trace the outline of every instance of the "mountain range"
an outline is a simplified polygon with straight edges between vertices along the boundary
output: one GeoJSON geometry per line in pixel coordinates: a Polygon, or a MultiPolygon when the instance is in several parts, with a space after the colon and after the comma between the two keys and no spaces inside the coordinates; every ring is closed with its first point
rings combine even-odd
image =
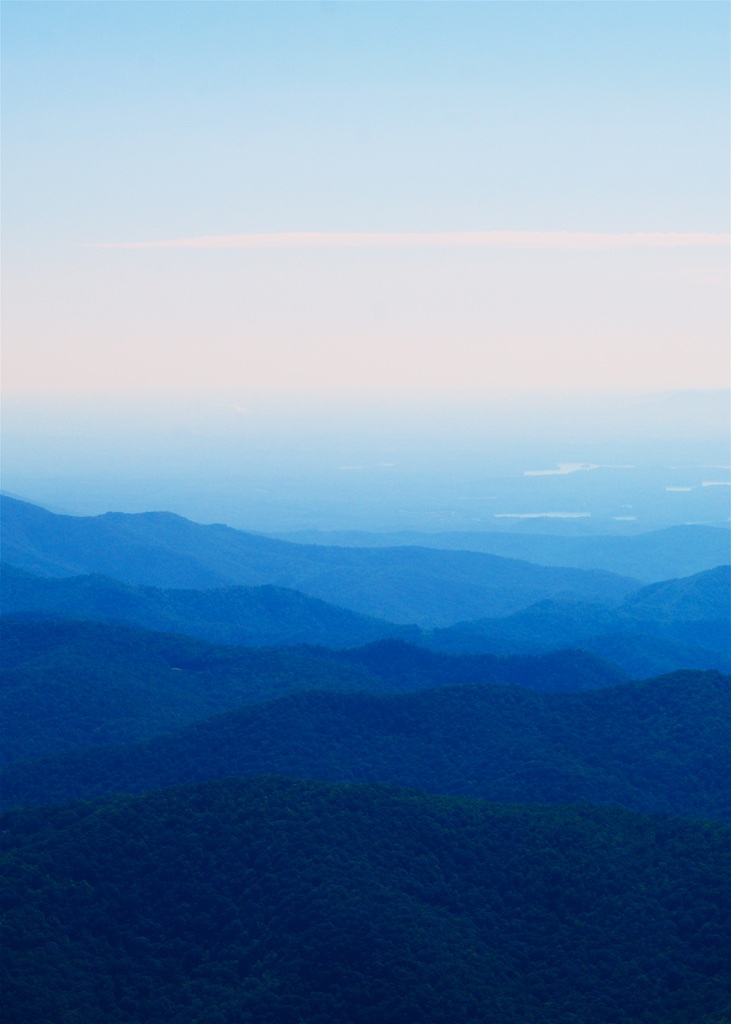
{"type": "MultiPolygon", "coordinates": [[[[5,497],[2,501],[1,687],[3,731],[2,814],[2,982],[10,1024],[305,1024],[726,1024],[731,997],[729,946],[730,686],[729,615],[731,581],[724,532],[691,527],[621,538],[501,535],[500,551],[460,551],[461,536],[383,547],[304,544],[193,523],[165,512],[73,518],[5,497]]],[[[495,546],[490,535],[474,535],[472,545],[495,546]]]]}
{"type": "Polygon", "coordinates": [[[427,532],[408,531],[388,532],[304,530],[274,535],[280,539],[306,544],[352,547],[392,547],[413,546],[482,552],[547,565],[604,570],[629,576],[646,583],[695,574],[731,562],[731,532],[727,529],[699,524],[686,524],[630,535],[601,535],[583,536],[477,531],[427,532]]]}
{"type": "Polygon", "coordinates": [[[593,656],[576,650],[538,656],[500,658],[492,655],[446,655],[394,640],[339,652],[311,647],[252,649],[213,645],[187,637],[156,633],[96,622],[29,622],[0,619],[1,672],[0,703],[3,732],[0,760],[5,763],[88,746],[141,740],[223,711],[293,693],[312,689],[343,692],[398,693],[465,683],[484,683],[567,690],[614,685],[627,680],[621,671],[593,656]]]}
{"type": "Polygon", "coordinates": [[[42,578],[5,564],[0,579],[0,610],[2,614],[30,618],[88,619],[129,624],[155,630],[180,632],[215,642],[252,646],[271,646],[307,643],[331,647],[354,647],[386,638],[399,638],[443,651],[499,654],[542,653],[560,648],[583,648],[617,664],[625,674],[638,678],[683,668],[713,668],[727,672],[731,666],[731,638],[729,632],[729,601],[731,573],[725,566],[686,578],[640,588],[617,606],[548,598],[509,616],[458,623],[448,628],[427,630],[366,617],[286,588],[268,586],[219,588],[212,590],[176,590],[137,586],[100,576],[42,578]]]}
{"type": "Polygon", "coordinates": [[[464,651],[491,651],[495,653],[538,652],[564,647],[581,647],[613,661],[634,677],[668,669],[692,667],[728,669],[731,662],[731,566],[719,566],[690,577],[659,582],[637,590],[618,605],[548,599],[508,616],[474,620],[431,631],[426,642],[437,649],[464,651]]]}
{"type": "Polygon", "coordinates": [[[4,806],[86,799],[114,792],[142,792],[165,786],[229,777],[273,774],[342,782],[376,782],[428,791],[511,802],[574,803],[608,803],[639,810],[700,817],[728,818],[731,811],[729,788],[730,678],[716,673],[687,672],[636,683],[575,693],[535,692],[524,688],[488,685],[455,686],[389,696],[358,693],[308,691],[236,709],[137,744],[79,750],[44,759],[15,763],[1,773],[4,806]]]}
{"type": "Polygon", "coordinates": [[[365,615],[429,628],[480,617],[506,615],[549,597],[618,603],[640,586],[636,580],[600,570],[549,567],[482,553],[409,547],[363,549],[294,544],[236,530],[220,525],[200,525],[169,513],[107,514],[94,517],[62,516],[3,495],[0,505],[3,561],[38,575],[59,577],[101,573],[126,583],[165,588],[209,589],[234,585],[287,587],[365,615]]]}

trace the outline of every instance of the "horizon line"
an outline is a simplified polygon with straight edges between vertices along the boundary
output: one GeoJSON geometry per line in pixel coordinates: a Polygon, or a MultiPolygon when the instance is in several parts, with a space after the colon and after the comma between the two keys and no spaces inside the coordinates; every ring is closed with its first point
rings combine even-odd
{"type": "Polygon", "coordinates": [[[731,235],[727,233],[699,232],[619,232],[543,231],[472,231],[468,232],[390,232],[370,233],[348,232],[285,232],[195,236],[160,240],[81,243],[84,248],[127,249],[290,249],[313,248],[322,249],[343,248],[461,248],[556,249],[600,250],[623,248],[673,248],[730,247],[731,235]]]}

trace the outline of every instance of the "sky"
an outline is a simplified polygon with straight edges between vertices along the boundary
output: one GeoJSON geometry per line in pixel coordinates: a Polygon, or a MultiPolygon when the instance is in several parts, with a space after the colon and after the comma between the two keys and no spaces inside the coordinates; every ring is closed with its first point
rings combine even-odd
{"type": "Polygon", "coordinates": [[[728,5],[714,2],[341,3],[7,2],[3,4],[3,120],[4,380],[9,396],[138,397],[142,395],[383,393],[395,395],[547,390],[718,388],[728,385],[728,5]]]}
{"type": "MultiPolygon", "coordinates": [[[[697,481],[660,474],[658,485],[703,487],[704,462],[728,466],[727,405],[720,393],[729,386],[729,6],[719,2],[266,2],[4,2],[2,8],[3,487],[41,501],[51,494],[64,509],[173,507],[208,517],[193,477],[238,509],[244,477],[258,494],[297,475],[301,494],[316,478],[332,496],[362,463],[383,474],[439,448],[443,472],[459,462],[466,481],[491,457],[492,473],[502,472],[494,438],[519,440],[512,473],[576,462],[637,463],[625,450],[628,437],[669,438],[663,465],[685,464],[672,444],[707,433],[714,445],[693,456],[697,481]],[[612,452],[571,445],[619,440],[612,452]],[[558,446],[538,451],[550,433],[558,446]]],[[[397,512],[404,499],[394,483],[389,499],[397,512]]],[[[354,509],[370,486],[365,484],[347,500],[354,509]]],[[[256,525],[270,521],[274,497],[256,525]]]]}

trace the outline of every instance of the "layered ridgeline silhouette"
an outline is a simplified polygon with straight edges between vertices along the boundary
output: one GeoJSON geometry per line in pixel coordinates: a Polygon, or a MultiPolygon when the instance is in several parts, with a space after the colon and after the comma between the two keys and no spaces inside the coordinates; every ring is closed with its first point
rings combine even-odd
{"type": "Polygon", "coordinates": [[[729,604],[731,593],[731,569],[723,566],[685,579],[669,581],[639,589],[615,607],[594,603],[548,599],[503,618],[481,619],[435,630],[395,624],[356,613],[282,587],[232,587],[209,590],[175,590],[136,586],[101,576],[42,578],[4,564],[0,581],[0,612],[28,618],[76,618],[126,623],[151,629],[179,632],[211,641],[252,646],[270,646],[306,643],[334,647],[353,647],[386,638],[401,638],[445,652],[494,653],[498,654],[541,653],[562,648],[582,648],[617,664],[625,674],[638,678],[684,668],[729,670],[731,666],[731,638],[729,604]]]}
{"type": "Polygon", "coordinates": [[[716,673],[684,672],[651,680],[574,693],[538,692],[524,688],[489,685],[449,687],[389,696],[358,693],[308,691],[234,710],[141,743],[114,747],[98,747],[11,765],[0,776],[0,788],[5,806],[53,803],[117,792],[142,792],[165,786],[236,776],[279,774],[326,781],[371,782],[502,801],[556,803],[585,802],[619,805],[638,810],[711,818],[729,818],[730,678],[716,673]]]}
{"type": "Polygon", "coordinates": [[[368,549],[311,546],[288,543],[218,525],[203,526],[169,513],[110,514],[94,517],[61,516],[6,496],[2,498],[2,557],[5,562],[35,574],[58,577],[94,573],[103,574],[128,583],[158,587],[206,589],[232,585],[288,587],[357,612],[402,624],[417,624],[425,627],[446,626],[461,620],[509,614],[548,597],[617,604],[639,587],[638,581],[604,571],[548,567],[481,553],[408,547],[368,549]]]}
{"type": "Polygon", "coordinates": [[[397,638],[418,641],[424,632],[416,626],[400,625],[357,613],[288,588],[265,585],[254,587],[231,586],[209,590],[191,589],[167,589],[129,584],[101,575],[50,578],[37,576],[4,563],[0,570],[0,614],[26,618],[55,618],[92,620],[122,623],[160,631],[178,632],[215,642],[259,647],[308,643],[331,647],[354,647],[386,638],[397,638]]]}
{"type": "Polygon", "coordinates": [[[728,906],[729,830],[718,824],[650,816],[610,808],[509,806],[406,793],[373,786],[339,786],[268,778],[245,781],[230,780],[130,797],[13,812],[0,818],[7,915],[1,971],[7,1024],[68,1019],[83,1024],[147,1021],[151,1024],[234,1021],[381,1024],[565,1023],[570,1020],[598,1024],[715,1024],[725,1019],[730,997],[727,966],[730,915],[728,906]]]}
{"type": "Polygon", "coordinates": [[[255,649],[216,646],[189,638],[89,622],[19,622],[1,619],[0,719],[3,723],[2,763],[89,746],[143,739],[223,711],[307,689],[390,694],[464,683],[492,683],[565,690],[615,685],[627,679],[620,671],[586,652],[570,651],[535,657],[458,656],[435,653],[395,639],[339,652],[311,647],[255,649]]]}
{"type": "Polygon", "coordinates": [[[729,818],[729,677],[693,670],[628,683],[644,665],[727,665],[728,571],[694,563],[691,575],[646,586],[608,572],[548,568],[480,553],[402,548],[360,551],[286,543],[166,515],[65,517],[6,498],[3,503],[3,609],[16,617],[2,621],[4,758],[0,790],[8,807],[0,822],[6,899],[3,988],[8,1022],[72,1018],[79,1024],[146,1020],[152,1024],[231,1020],[451,1024],[591,1021],[597,1024],[719,1024],[730,1001],[727,971],[729,832],[716,820],[729,818]],[[555,651],[576,644],[609,654],[614,665],[584,650],[555,651]],[[211,644],[208,640],[257,644],[257,649],[211,644]],[[496,656],[514,650],[552,653],[496,656]],[[421,796],[385,787],[422,789],[421,796]]]}
{"type": "Polygon", "coordinates": [[[535,653],[566,646],[580,647],[612,660],[631,675],[639,677],[661,671],[687,667],[710,668],[728,671],[731,660],[731,566],[720,566],[690,577],[659,582],[637,590],[617,606],[547,599],[507,617],[476,620],[429,632],[429,646],[446,651],[488,651],[505,654],[518,651],[535,653]]]}
{"type": "Polygon", "coordinates": [[[480,531],[426,532],[411,531],[389,532],[303,530],[276,534],[276,538],[304,544],[353,547],[388,547],[417,546],[481,552],[547,565],[604,570],[632,577],[646,583],[695,574],[731,562],[731,533],[728,529],[697,524],[686,524],[630,535],[596,535],[584,536],[480,531]]]}

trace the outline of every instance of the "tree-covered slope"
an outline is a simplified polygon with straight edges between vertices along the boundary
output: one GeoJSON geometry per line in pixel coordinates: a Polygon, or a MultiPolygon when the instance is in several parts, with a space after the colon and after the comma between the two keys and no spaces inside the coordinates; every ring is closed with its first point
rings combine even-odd
{"type": "Polygon", "coordinates": [[[727,647],[717,650],[674,641],[670,635],[651,635],[641,632],[615,632],[594,635],[584,640],[577,641],[584,650],[601,659],[606,659],[634,678],[643,678],[684,669],[718,670],[726,674],[731,673],[731,652],[727,647]]]}
{"type": "Polygon", "coordinates": [[[725,818],[729,817],[730,679],[715,673],[687,672],[617,687],[576,693],[540,693],[516,687],[488,686],[451,687],[387,697],[366,694],[307,692],[232,711],[146,742],[124,747],[103,747],[10,766],[1,777],[4,806],[63,801],[117,792],[141,792],[163,786],[228,777],[274,773],[329,781],[372,782],[503,801],[560,803],[583,801],[615,804],[639,810],[692,816],[725,818]]]}
{"type": "Polygon", "coordinates": [[[257,649],[218,646],[188,638],[99,623],[0,621],[2,664],[0,679],[1,762],[5,763],[88,746],[140,740],[228,709],[307,689],[393,693],[459,683],[508,683],[544,689],[579,689],[616,684],[625,678],[608,664],[581,652],[563,652],[536,658],[499,658],[492,656],[444,656],[395,640],[341,652],[313,648],[257,649]]]}
{"type": "Polygon", "coordinates": [[[729,1018],[729,833],[721,825],[645,816],[611,808],[498,806],[368,787],[338,786],[265,778],[159,791],[149,796],[14,812],[2,817],[4,893],[2,974],[5,1024],[232,1024],[412,1024],[526,1024],[720,1024],[729,1018]]]}
{"type": "Polygon", "coordinates": [[[98,623],[54,622],[26,622],[0,619],[2,666],[0,674],[0,714],[3,738],[0,757],[4,762],[93,745],[126,742],[147,737],[240,705],[308,688],[379,689],[378,680],[359,669],[327,658],[325,651],[281,649],[254,649],[219,647],[189,638],[98,623]]]}
{"type": "Polygon", "coordinates": [[[396,639],[387,639],[361,647],[330,652],[330,656],[342,663],[359,666],[379,679],[385,691],[398,692],[482,682],[521,686],[536,690],[557,690],[566,692],[612,686],[628,681],[628,677],[608,660],[601,659],[583,650],[567,649],[549,652],[538,656],[514,656],[501,657],[490,654],[445,653],[396,639]]]}
{"type": "Polygon", "coordinates": [[[403,624],[443,626],[462,619],[507,614],[551,595],[616,603],[638,588],[637,581],[604,571],[540,566],[482,553],[417,548],[353,549],[292,544],[218,525],[203,526],[168,513],[110,514],[94,517],[61,516],[5,496],[1,497],[3,561],[40,575],[61,576],[104,574],[128,583],[169,588],[203,589],[235,585],[287,587],[363,614],[403,624]]]}

